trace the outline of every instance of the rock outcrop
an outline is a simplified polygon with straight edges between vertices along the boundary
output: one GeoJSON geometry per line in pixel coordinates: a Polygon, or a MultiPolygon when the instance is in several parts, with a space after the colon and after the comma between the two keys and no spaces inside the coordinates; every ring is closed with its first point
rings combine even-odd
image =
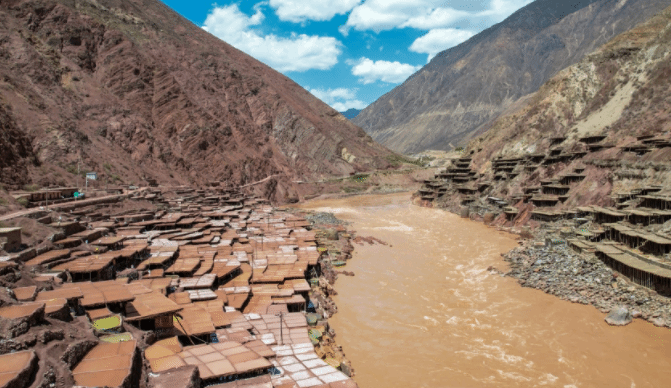
{"type": "Polygon", "coordinates": [[[621,306],[615,309],[614,309],[606,316],[605,320],[609,325],[616,326],[624,326],[629,324],[633,321],[632,315],[626,307],[621,306]]]}

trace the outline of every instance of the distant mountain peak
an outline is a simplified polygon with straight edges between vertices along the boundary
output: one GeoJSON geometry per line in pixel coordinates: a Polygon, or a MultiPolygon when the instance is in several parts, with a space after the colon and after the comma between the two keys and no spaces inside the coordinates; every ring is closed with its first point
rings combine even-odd
{"type": "Polygon", "coordinates": [[[343,116],[350,120],[354,119],[361,111],[362,110],[358,109],[351,108],[344,112],[340,112],[343,116]]]}
{"type": "Polygon", "coordinates": [[[626,2],[607,0],[537,0],[520,9],[502,22],[487,29],[459,45],[439,53],[433,60],[404,82],[363,110],[352,121],[363,129],[375,140],[395,151],[410,154],[429,149],[446,150],[462,145],[476,134],[486,131],[495,119],[522,98],[538,90],[541,85],[561,70],[580,61],[583,57],[619,34],[650,18],[670,4],[671,0],[630,0],[626,2]]]}

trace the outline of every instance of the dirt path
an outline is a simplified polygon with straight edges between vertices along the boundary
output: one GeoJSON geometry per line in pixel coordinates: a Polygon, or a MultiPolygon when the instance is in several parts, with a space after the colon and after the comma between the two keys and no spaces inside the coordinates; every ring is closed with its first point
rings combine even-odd
{"type": "Polygon", "coordinates": [[[261,180],[243,185],[244,186],[240,186],[240,188],[244,188],[260,184],[265,182],[272,178],[280,176],[284,176],[287,174],[273,174],[275,175],[271,175],[261,180]]]}
{"type": "Polygon", "coordinates": [[[117,195],[113,195],[88,199],[71,201],[52,205],[33,208],[7,214],[0,216],[0,221],[8,221],[16,218],[29,216],[29,215],[38,213],[47,210],[56,211],[69,208],[75,208],[92,205],[100,203],[104,203],[116,201],[123,198],[126,198],[139,191],[135,191],[132,193],[117,195]]]}

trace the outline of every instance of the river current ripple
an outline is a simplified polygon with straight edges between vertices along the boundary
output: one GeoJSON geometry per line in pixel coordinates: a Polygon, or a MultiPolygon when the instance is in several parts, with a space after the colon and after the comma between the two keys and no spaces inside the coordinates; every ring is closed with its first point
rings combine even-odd
{"type": "Polygon", "coordinates": [[[508,270],[500,255],[518,245],[513,236],[440,210],[412,206],[408,194],[364,196],[308,202],[302,208],[335,213],[338,218],[351,222],[351,228],[361,236],[373,236],[391,245],[357,245],[346,270],[355,272],[355,277],[340,277],[336,283],[338,312],[330,321],[337,333],[337,339],[357,372],[355,379],[362,388],[413,387],[671,387],[671,331],[638,320],[626,327],[610,327],[603,321],[604,315],[593,307],[569,303],[535,290],[522,287],[514,280],[486,270],[490,266],[508,270]]]}

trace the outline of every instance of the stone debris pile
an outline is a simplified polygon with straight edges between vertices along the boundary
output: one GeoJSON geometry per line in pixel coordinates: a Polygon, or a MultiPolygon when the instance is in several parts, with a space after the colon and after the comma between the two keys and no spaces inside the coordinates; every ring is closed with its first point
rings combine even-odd
{"type": "MultiPolygon", "coordinates": [[[[671,203],[671,193],[663,186],[634,177],[626,189],[612,192],[618,175],[608,171],[614,164],[593,159],[598,151],[613,146],[604,144],[605,135],[590,135],[580,139],[580,144],[570,153],[561,148],[567,138],[560,136],[550,138],[551,146],[549,154],[533,153],[512,157],[497,157],[479,164],[488,163],[476,173],[471,165],[476,163],[468,157],[453,159],[451,167],[439,173],[414,195],[416,202],[428,206],[441,206],[461,215],[516,232],[527,238],[535,234],[539,243],[548,246],[553,241],[563,241],[563,248],[541,251],[533,245],[526,246],[527,256],[536,258],[531,262],[511,253],[510,258],[516,266],[511,274],[526,284],[577,302],[595,304],[598,308],[609,311],[615,308],[619,298],[631,298],[641,301],[638,291],[667,296],[671,295],[671,203]],[[605,288],[599,292],[590,289],[592,284],[611,284],[612,273],[619,277],[620,288],[605,288]],[[638,286],[646,287],[647,291],[640,291],[638,286]],[[591,275],[581,277],[586,271],[591,275]],[[591,158],[581,159],[589,154],[591,158]]],[[[669,321],[664,310],[640,307],[641,315],[660,323],[669,321]]]]}
{"type": "Polygon", "coordinates": [[[510,262],[511,268],[507,275],[515,278],[524,286],[538,289],[573,303],[590,304],[606,314],[623,306],[636,318],[645,319],[658,326],[671,327],[671,310],[667,298],[650,289],[633,284],[620,275],[593,254],[589,252],[579,253],[562,239],[554,238],[554,231],[540,231],[534,239],[525,241],[523,245],[510,251],[503,257],[510,262]]]}

